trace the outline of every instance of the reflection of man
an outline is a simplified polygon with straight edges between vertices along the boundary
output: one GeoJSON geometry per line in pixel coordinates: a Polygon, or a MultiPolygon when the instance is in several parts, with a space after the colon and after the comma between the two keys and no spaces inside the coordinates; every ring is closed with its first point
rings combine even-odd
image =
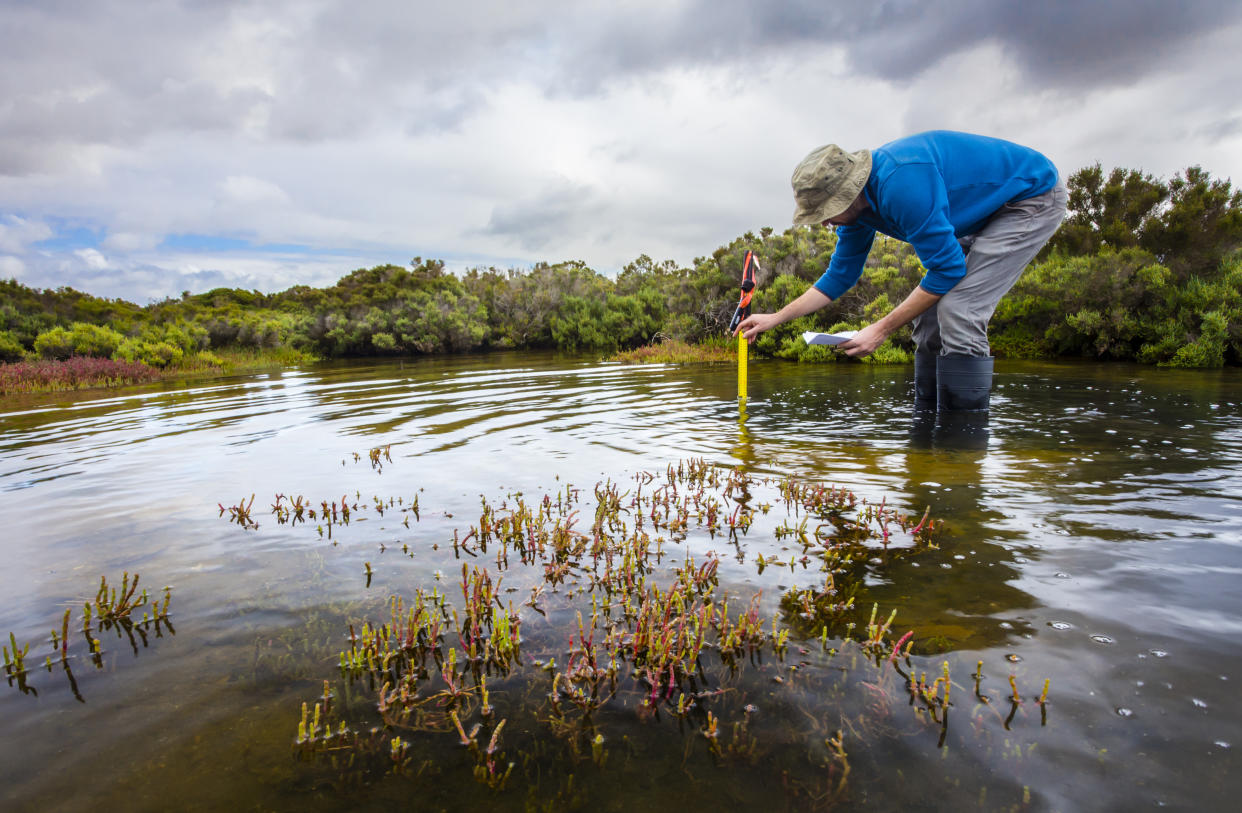
{"type": "Polygon", "coordinates": [[[794,224],[836,226],[838,241],[828,269],[810,289],[775,314],[751,314],[738,328],[748,340],[784,322],[821,309],[857,283],[877,230],[910,243],[928,271],[918,287],[896,308],[840,346],[849,356],[869,355],[899,327],[914,321],[916,405],[944,410],[987,409],[993,368],[986,328],[999,300],[1060,224],[1066,209],[1066,192],[1053,163],[1034,150],[999,139],[947,131],[932,131],[903,138],[876,149],[848,153],[832,144],[814,150],[795,168],[792,183],[797,205],[794,224]]]}

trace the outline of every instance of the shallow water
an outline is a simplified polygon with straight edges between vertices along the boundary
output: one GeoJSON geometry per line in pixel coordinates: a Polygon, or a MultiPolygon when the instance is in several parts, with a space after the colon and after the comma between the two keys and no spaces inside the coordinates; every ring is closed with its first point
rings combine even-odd
{"type": "MultiPolygon", "coordinates": [[[[1138,807],[1218,808],[1242,789],[1236,770],[1242,719],[1234,694],[1242,680],[1242,370],[1183,372],[1124,365],[1000,363],[988,422],[912,419],[908,368],[752,362],[749,399],[740,415],[730,367],[629,367],[540,354],[495,354],[409,362],[325,364],[287,372],[96,393],[13,398],[0,402],[0,509],[3,513],[0,634],[28,643],[40,666],[62,613],[94,595],[100,577],[138,571],[152,589],[172,584],[174,631],[146,642],[106,641],[102,669],[75,662],[76,693],[60,671],[32,670],[33,694],[0,685],[7,736],[0,748],[0,801],[6,809],[173,808],[343,809],[389,806],[416,794],[425,808],[699,806],[708,803],[806,808],[807,794],[827,732],[843,728],[852,771],[842,802],[868,808],[1115,809],[1138,807]],[[762,475],[797,475],[945,520],[939,550],[871,570],[858,605],[898,609],[897,629],[915,632],[914,667],[936,675],[947,661],[955,674],[952,722],[945,733],[915,715],[901,686],[867,687],[872,676],[824,654],[818,640],[790,642],[807,654],[750,664],[729,690],[759,707],[750,730],[765,749],[758,760],[715,760],[685,721],[641,716],[623,702],[596,721],[611,750],[602,770],[589,759],[572,771],[537,723],[506,728],[508,749],[521,754],[520,779],[498,794],[474,782],[455,735],[426,733],[414,746],[438,765],[418,776],[343,773],[292,754],[300,706],[340,676],[336,661],[351,623],[378,618],[387,596],[455,585],[451,533],[477,522],[480,500],[616,482],[692,457],[762,475]],[[325,499],[419,498],[423,517],[409,525],[373,513],[326,539],[310,528],[279,525],[266,512],[277,493],[325,499]],[[1007,723],[1010,703],[978,704],[970,677],[984,661],[983,694],[1007,699],[1010,673],[1028,698],[1007,723]],[[245,531],[218,512],[253,495],[258,530],[245,531]],[[392,458],[376,471],[366,451],[389,444],[392,458]],[[1047,677],[1052,684],[1044,714],[1031,700],[1047,677]]],[[[783,591],[819,578],[796,567],[756,572],[755,556],[791,556],[768,524],[759,523],[737,543],[700,534],[669,550],[670,562],[711,549],[721,553],[721,585],[743,599],[760,590],[771,613],[783,591]]],[[[523,626],[530,657],[558,656],[571,615],[553,613],[523,626]]],[[[497,687],[517,707],[531,698],[517,680],[497,687]]],[[[516,570],[506,583],[529,588],[516,570]]]]}

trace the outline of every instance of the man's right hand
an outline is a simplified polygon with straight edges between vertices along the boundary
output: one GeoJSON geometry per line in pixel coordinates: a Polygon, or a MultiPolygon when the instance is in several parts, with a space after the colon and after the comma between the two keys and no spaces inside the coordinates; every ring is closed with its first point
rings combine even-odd
{"type": "Polygon", "coordinates": [[[774,314],[761,313],[753,314],[742,320],[734,332],[735,336],[741,333],[751,344],[762,333],[785,322],[814,312],[828,305],[832,300],[812,286],[795,300],[774,314]]]}
{"type": "Polygon", "coordinates": [[[752,314],[741,321],[735,331],[734,335],[742,334],[749,343],[753,343],[758,335],[782,323],[777,314],[752,314]]]}

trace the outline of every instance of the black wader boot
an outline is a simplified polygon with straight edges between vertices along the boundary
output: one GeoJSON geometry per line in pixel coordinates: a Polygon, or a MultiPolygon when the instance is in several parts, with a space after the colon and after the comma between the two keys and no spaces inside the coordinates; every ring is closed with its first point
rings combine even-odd
{"type": "Polygon", "coordinates": [[[914,379],[915,387],[914,404],[915,410],[937,410],[937,387],[936,368],[937,354],[931,353],[916,352],[914,359],[914,379]]]}
{"type": "Polygon", "coordinates": [[[968,411],[983,412],[988,411],[993,372],[994,357],[982,357],[955,354],[937,356],[936,362],[937,406],[939,411],[968,411]]]}

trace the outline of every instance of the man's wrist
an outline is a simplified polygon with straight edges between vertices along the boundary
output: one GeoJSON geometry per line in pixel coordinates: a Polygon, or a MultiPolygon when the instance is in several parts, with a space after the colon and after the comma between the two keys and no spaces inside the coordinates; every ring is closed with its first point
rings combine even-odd
{"type": "Polygon", "coordinates": [[[885,339],[902,326],[893,317],[893,312],[891,312],[874,323],[874,327],[883,334],[885,339]]]}

